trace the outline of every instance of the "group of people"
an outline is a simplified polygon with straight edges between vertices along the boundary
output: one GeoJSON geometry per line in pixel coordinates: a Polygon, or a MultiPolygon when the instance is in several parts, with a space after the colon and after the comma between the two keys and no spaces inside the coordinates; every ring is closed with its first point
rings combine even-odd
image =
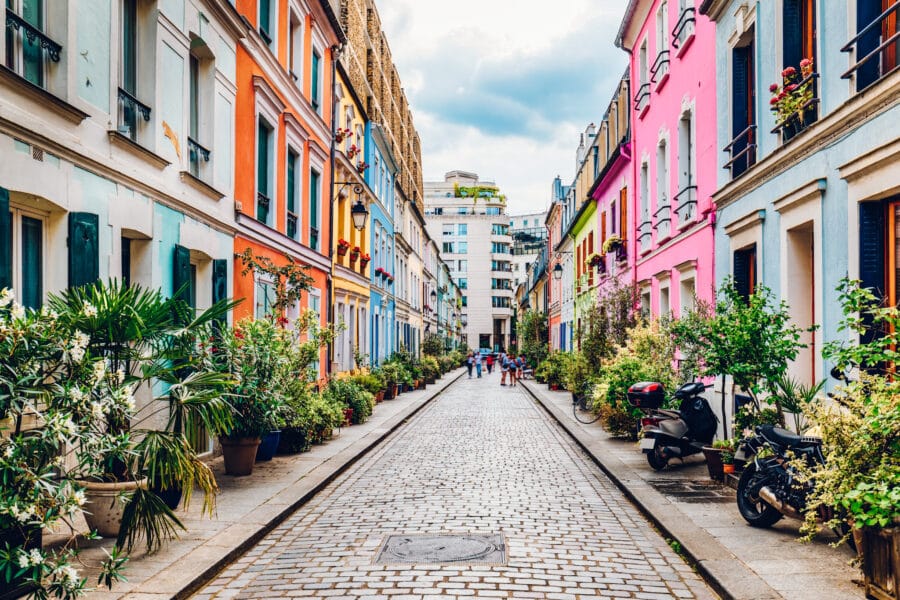
{"type": "Polygon", "coordinates": [[[477,378],[481,378],[484,367],[488,373],[492,373],[495,363],[499,366],[501,374],[501,386],[506,386],[508,381],[508,386],[516,386],[517,379],[522,379],[529,370],[525,359],[523,355],[508,354],[502,351],[496,354],[496,359],[494,353],[483,354],[479,352],[469,351],[466,361],[469,379],[473,377],[473,368],[476,373],[477,378]]]}

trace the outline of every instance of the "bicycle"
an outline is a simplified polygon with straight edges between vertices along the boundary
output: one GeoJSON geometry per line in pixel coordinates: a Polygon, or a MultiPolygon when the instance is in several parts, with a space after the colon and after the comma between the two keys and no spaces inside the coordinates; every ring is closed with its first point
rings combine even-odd
{"type": "Polygon", "coordinates": [[[573,404],[573,416],[579,423],[586,424],[591,424],[597,422],[600,418],[599,414],[588,420],[583,419],[578,412],[590,412],[593,407],[594,383],[582,384],[582,391],[580,394],[572,392],[573,404]]]}

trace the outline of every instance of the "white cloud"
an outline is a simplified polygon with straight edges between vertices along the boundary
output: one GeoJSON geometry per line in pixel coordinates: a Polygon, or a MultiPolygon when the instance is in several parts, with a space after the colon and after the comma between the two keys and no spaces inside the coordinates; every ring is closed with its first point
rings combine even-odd
{"type": "Polygon", "coordinates": [[[626,2],[622,0],[557,0],[552,6],[532,0],[455,0],[449,3],[432,0],[384,0],[378,7],[400,76],[410,100],[423,146],[423,165],[426,179],[442,179],[444,172],[458,168],[478,172],[483,178],[495,180],[509,197],[511,213],[546,209],[552,180],[558,173],[566,183],[574,176],[574,157],[579,135],[589,121],[599,121],[627,62],[625,54],[612,44],[626,2]]]}

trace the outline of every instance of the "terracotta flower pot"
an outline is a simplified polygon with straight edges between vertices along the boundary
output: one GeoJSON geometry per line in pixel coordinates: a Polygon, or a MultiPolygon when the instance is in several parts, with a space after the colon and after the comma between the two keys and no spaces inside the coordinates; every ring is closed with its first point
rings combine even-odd
{"type": "Polygon", "coordinates": [[[384,401],[385,397],[385,391],[381,389],[375,396],[376,403],[380,403],[384,401]]]}
{"type": "Polygon", "coordinates": [[[735,471],[735,465],[732,463],[728,464],[723,464],[723,473],[726,474],[733,474],[735,471]]]}
{"type": "Polygon", "coordinates": [[[340,245],[338,245],[337,249],[338,255],[342,257],[346,255],[349,247],[340,245]]]}
{"type": "Polygon", "coordinates": [[[84,487],[86,501],[84,515],[89,528],[96,531],[101,537],[117,537],[120,530],[123,515],[126,504],[120,500],[120,494],[134,491],[140,487],[146,487],[147,480],[143,479],[139,481],[130,481],[114,483],[107,483],[84,480],[78,481],[78,484],[84,487]]]}
{"type": "Polygon", "coordinates": [[[226,474],[234,476],[247,476],[252,473],[258,447],[261,441],[259,437],[232,438],[222,437],[220,439],[222,446],[226,474]]]}

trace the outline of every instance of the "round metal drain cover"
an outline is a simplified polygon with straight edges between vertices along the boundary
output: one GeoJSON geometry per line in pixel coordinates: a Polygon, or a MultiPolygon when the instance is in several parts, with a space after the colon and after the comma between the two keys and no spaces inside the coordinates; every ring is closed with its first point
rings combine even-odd
{"type": "Polygon", "coordinates": [[[399,563],[469,563],[486,564],[505,563],[505,545],[501,535],[488,535],[460,534],[456,535],[401,535],[389,536],[382,547],[376,562],[384,564],[399,563]]]}

